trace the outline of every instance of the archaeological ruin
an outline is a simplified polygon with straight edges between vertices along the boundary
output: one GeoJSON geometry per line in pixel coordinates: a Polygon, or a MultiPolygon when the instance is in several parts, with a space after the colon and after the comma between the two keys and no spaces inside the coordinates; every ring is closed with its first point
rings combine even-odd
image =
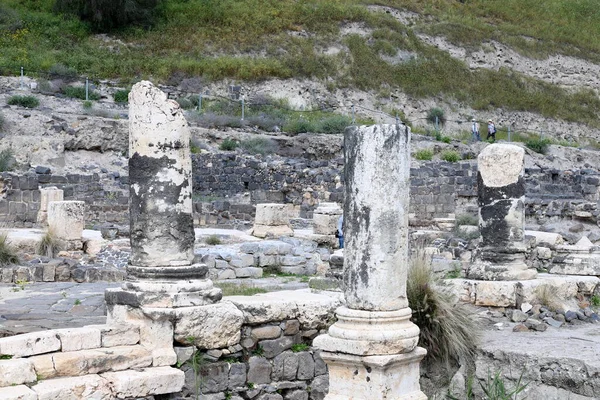
{"type": "Polygon", "coordinates": [[[23,173],[5,172],[0,175],[0,239],[16,249],[19,259],[0,264],[0,398],[11,400],[75,399],[342,400],[406,400],[466,397],[469,384],[479,399],[494,375],[529,399],[600,399],[600,340],[597,335],[600,301],[600,231],[599,227],[600,171],[590,167],[560,170],[531,163],[529,151],[513,143],[477,144],[472,158],[458,163],[414,160],[411,141],[427,141],[403,123],[348,127],[338,148],[328,156],[251,156],[232,151],[190,153],[191,132],[179,104],[147,80],[136,83],[129,94],[129,127],[128,174],[54,174],[47,168],[35,168],[23,173]],[[448,302],[450,313],[461,307],[479,334],[466,338],[476,350],[470,360],[451,354],[446,364],[434,358],[437,349],[423,348],[440,332],[415,324],[414,312],[431,315],[436,330],[449,316],[410,304],[415,261],[422,257],[432,278],[425,286],[448,302]],[[343,214],[344,249],[338,249],[337,222],[343,214]],[[40,253],[40,244],[46,240],[54,244],[40,253]]]}

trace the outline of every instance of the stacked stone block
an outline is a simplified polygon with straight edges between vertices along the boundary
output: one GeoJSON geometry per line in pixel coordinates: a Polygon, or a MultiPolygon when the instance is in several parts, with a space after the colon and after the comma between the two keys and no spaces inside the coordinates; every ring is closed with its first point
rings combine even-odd
{"type": "Polygon", "coordinates": [[[256,212],[252,234],[253,235],[260,238],[271,237],[276,238],[284,236],[293,236],[293,231],[290,225],[290,220],[291,208],[289,204],[263,203],[265,204],[257,204],[256,208],[256,212]]]}

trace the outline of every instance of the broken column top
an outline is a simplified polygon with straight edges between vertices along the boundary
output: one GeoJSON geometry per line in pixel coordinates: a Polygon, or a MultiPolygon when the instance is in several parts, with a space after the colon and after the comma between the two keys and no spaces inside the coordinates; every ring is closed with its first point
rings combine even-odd
{"type": "Polygon", "coordinates": [[[189,144],[191,135],[187,123],[177,102],[168,99],[166,94],[147,81],[142,81],[134,85],[129,95],[129,150],[131,243],[132,251],[129,263],[136,267],[157,267],[190,265],[193,259],[194,237],[192,207],[192,170],[189,144]]]}
{"type": "Polygon", "coordinates": [[[517,182],[524,172],[524,149],[518,146],[509,144],[491,144],[483,149],[478,157],[478,168],[485,186],[490,187],[503,187],[517,182]]]}

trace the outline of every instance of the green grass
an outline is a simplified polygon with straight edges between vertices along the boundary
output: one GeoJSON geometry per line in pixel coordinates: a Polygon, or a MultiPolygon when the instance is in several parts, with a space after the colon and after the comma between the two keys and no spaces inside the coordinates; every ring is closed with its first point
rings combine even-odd
{"type": "Polygon", "coordinates": [[[35,108],[39,106],[39,101],[36,96],[28,95],[12,95],[7,101],[7,105],[16,105],[27,108],[35,108]]]}
{"type": "Polygon", "coordinates": [[[221,239],[216,235],[211,235],[206,238],[205,239],[205,243],[209,245],[217,245],[221,244],[221,239]]]}
{"type": "Polygon", "coordinates": [[[235,139],[225,138],[221,143],[219,147],[220,150],[227,151],[232,151],[236,149],[239,145],[239,144],[235,139]]]}
{"type": "Polygon", "coordinates": [[[0,266],[15,264],[19,263],[19,258],[16,250],[9,242],[6,234],[0,234],[0,266]]]}
{"type": "Polygon", "coordinates": [[[296,343],[298,344],[293,344],[291,347],[292,352],[299,352],[306,351],[310,349],[310,347],[308,344],[302,343],[296,343]]]}
{"type": "MultiPolygon", "coordinates": [[[[310,0],[299,2],[291,0],[215,0],[193,1],[165,0],[153,29],[145,30],[132,26],[112,33],[110,37],[118,40],[108,45],[93,34],[89,25],[72,17],[52,14],[54,0],[5,0],[0,8],[0,47],[2,51],[0,74],[17,75],[21,65],[29,75],[53,72],[70,76],[89,76],[93,79],[120,79],[125,83],[145,78],[166,83],[173,78],[200,77],[206,81],[226,79],[241,81],[281,78],[317,79],[326,82],[329,90],[352,87],[386,94],[398,88],[412,97],[452,100],[479,110],[492,110],[500,107],[510,111],[532,111],[543,116],[600,126],[596,116],[600,110],[600,99],[590,90],[570,91],[502,68],[498,71],[480,69],[474,70],[433,46],[429,46],[418,39],[417,33],[444,35],[452,42],[474,49],[490,49],[489,40],[495,40],[513,47],[524,55],[542,57],[552,54],[565,54],[600,62],[600,14],[594,0],[548,0],[542,4],[521,1],[377,0],[377,4],[415,11],[429,16],[411,26],[404,26],[389,14],[369,12],[363,0],[310,0]],[[372,31],[366,38],[355,34],[339,40],[340,27],[351,22],[359,22],[372,31]],[[394,57],[399,51],[416,55],[409,60],[395,64],[383,62],[382,57],[394,57]],[[322,52],[333,43],[344,49],[336,55],[322,52]],[[305,32],[309,35],[293,36],[289,32],[305,32]]],[[[343,124],[339,116],[338,120],[321,127],[325,131],[339,132],[343,124]]],[[[297,121],[289,124],[296,131],[310,131],[311,125],[297,121]]]]}
{"type": "MultiPolygon", "coordinates": [[[[84,86],[67,86],[62,89],[63,94],[68,97],[73,98],[81,99],[82,100],[86,100],[86,90],[84,86]]],[[[90,89],[88,89],[88,100],[100,100],[100,94],[90,89]]]]}
{"type": "Polygon", "coordinates": [[[445,150],[441,153],[440,158],[443,160],[449,162],[457,162],[462,159],[459,153],[453,150],[445,150]]]}
{"type": "Polygon", "coordinates": [[[10,171],[15,163],[14,152],[12,148],[8,148],[1,151],[0,152],[0,172],[10,171]]]}
{"type": "Polygon", "coordinates": [[[430,149],[422,149],[415,152],[414,157],[418,160],[428,161],[432,160],[434,152],[430,149]]]}
{"type": "Polygon", "coordinates": [[[59,242],[52,230],[47,230],[40,241],[36,247],[36,254],[46,256],[52,258],[62,249],[59,242]]]}
{"type": "Polygon", "coordinates": [[[541,154],[545,154],[547,151],[549,145],[552,144],[552,140],[551,140],[547,138],[533,138],[526,141],[525,144],[527,147],[536,152],[541,154]]]}
{"type": "Polygon", "coordinates": [[[265,293],[268,291],[264,289],[256,287],[252,287],[244,284],[240,285],[231,283],[223,282],[215,282],[215,286],[222,289],[223,293],[223,296],[250,296],[261,293],[265,293]]]}

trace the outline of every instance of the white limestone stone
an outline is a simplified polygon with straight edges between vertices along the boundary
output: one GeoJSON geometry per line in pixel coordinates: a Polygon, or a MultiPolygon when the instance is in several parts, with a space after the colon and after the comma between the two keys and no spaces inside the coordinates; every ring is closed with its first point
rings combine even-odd
{"type": "Polygon", "coordinates": [[[92,349],[101,347],[101,333],[99,329],[87,327],[82,328],[60,329],[55,331],[61,342],[61,351],[65,352],[68,351],[74,351],[88,349],[92,349]]]}
{"type": "Polygon", "coordinates": [[[126,398],[140,398],[148,396],[178,392],[182,390],[184,384],[185,378],[184,372],[178,369],[163,366],[163,367],[148,368],[140,371],[135,371],[131,370],[115,373],[105,373],[100,376],[110,382],[116,397],[121,399],[126,398]]]}
{"type": "Polygon", "coordinates": [[[61,346],[60,340],[58,339],[53,331],[42,331],[2,338],[0,338],[0,354],[6,355],[10,355],[14,357],[23,357],[51,352],[60,350],[61,346]]]}
{"type": "Polygon", "coordinates": [[[376,311],[386,311],[399,310],[408,306],[406,295],[406,281],[408,265],[408,231],[410,152],[410,131],[401,126],[391,125],[377,125],[368,127],[362,126],[345,133],[345,173],[346,177],[345,196],[347,200],[345,207],[345,245],[344,292],[348,308],[376,311]]]}
{"type": "Polygon", "coordinates": [[[49,230],[54,233],[57,239],[67,241],[81,241],[84,227],[84,212],[85,202],[81,201],[55,201],[48,204],[48,222],[49,230]]]}
{"type": "Polygon", "coordinates": [[[55,187],[48,187],[46,188],[40,188],[40,208],[38,212],[37,219],[37,223],[44,225],[47,223],[48,213],[48,206],[50,202],[57,201],[64,201],[64,191],[55,187]]]}
{"type": "Polygon", "coordinates": [[[239,343],[241,336],[241,328],[244,320],[243,313],[230,302],[221,302],[215,304],[198,307],[187,307],[176,310],[176,321],[174,325],[174,339],[180,343],[188,344],[188,338],[193,337],[193,344],[202,349],[212,349],[228,347],[239,343]]]}
{"type": "Polygon", "coordinates": [[[37,394],[25,385],[17,385],[19,386],[4,387],[0,388],[0,399],[7,400],[38,400],[37,394]]]}
{"type": "Polygon", "coordinates": [[[291,210],[291,204],[266,203],[261,204],[257,204],[255,214],[255,224],[272,226],[285,225],[289,225],[289,222],[291,210]]]}
{"type": "Polygon", "coordinates": [[[132,345],[138,344],[140,339],[139,326],[130,324],[113,324],[111,325],[89,325],[86,327],[98,329],[101,333],[101,343],[102,347],[110,347],[132,345]]]}
{"type": "Polygon", "coordinates": [[[329,235],[333,235],[336,233],[338,220],[343,211],[337,203],[321,203],[313,212],[313,230],[315,234],[329,235]]]}
{"type": "Polygon", "coordinates": [[[419,363],[427,352],[421,348],[417,348],[412,352],[408,354],[360,357],[341,353],[334,353],[327,351],[323,351],[319,354],[327,364],[329,372],[329,391],[324,400],[427,400],[427,396],[419,388],[419,363]]]}
{"type": "Polygon", "coordinates": [[[263,238],[271,237],[274,238],[292,236],[294,236],[294,230],[290,226],[286,225],[269,225],[257,224],[255,223],[253,227],[252,235],[256,237],[263,238]]]}
{"type": "Polygon", "coordinates": [[[484,184],[488,187],[503,187],[517,182],[520,176],[522,176],[524,167],[524,149],[516,145],[495,143],[485,147],[480,153],[478,157],[478,166],[484,184]]]}
{"type": "Polygon", "coordinates": [[[113,400],[114,397],[110,388],[108,381],[102,378],[98,375],[94,375],[60,378],[41,381],[31,388],[37,395],[37,400],[80,400],[84,399],[103,400],[113,400]]]}
{"type": "Polygon", "coordinates": [[[535,237],[535,245],[539,245],[543,243],[546,243],[551,246],[555,246],[560,245],[564,243],[564,239],[561,235],[557,233],[526,230],[523,233],[527,236],[531,236],[535,237]]]}
{"type": "Polygon", "coordinates": [[[0,387],[15,385],[19,385],[24,383],[28,383],[36,381],[36,376],[33,365],[28,359],[9,359],[7,360],[0,360],[0,387]]]}

